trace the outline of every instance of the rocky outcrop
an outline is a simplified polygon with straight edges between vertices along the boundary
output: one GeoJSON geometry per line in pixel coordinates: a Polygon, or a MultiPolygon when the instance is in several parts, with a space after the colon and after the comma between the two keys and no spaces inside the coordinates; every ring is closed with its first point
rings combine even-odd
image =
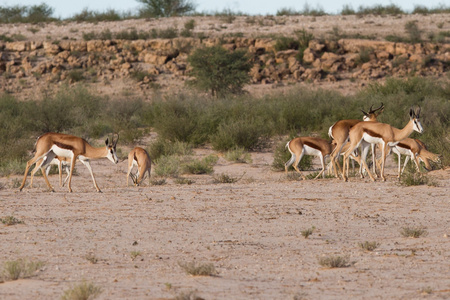
{"type": "Polygon", "coordinates": [[[335,41],[311,41],[308,47],[302,51],[295,49],[280,51],[275,50],[276,41],[272,39],[228,38],[197,39],[193,38],[177,38],[171,39],[137,40],[133,41],[117,40],[102,40],[80,41],[63,40],[58,43],[45,41],[0,42],[0,73],[6,73],[9,80],[31,77],[41,80],[66,80],[74,70],[90,73],[105,80],[129,76],[134,72],[147,72],[149,76],[144,76],[139,85],[150,82],[150,77],[165,73],[184,79],[190,74],[187,59],[192,50],[201,46],[211,46],[220,44],[230,51],[241,49],[249,51],[253,64],[250,74],[253,84],[267,84],[271,83],[326,80],[331,81],[355,78],[366,80],[376,79],[389,76],[426,75],[440,76],[448,71],[450,60],[450,44],[410,44],[368,40],[346,39],[335,41]]]}

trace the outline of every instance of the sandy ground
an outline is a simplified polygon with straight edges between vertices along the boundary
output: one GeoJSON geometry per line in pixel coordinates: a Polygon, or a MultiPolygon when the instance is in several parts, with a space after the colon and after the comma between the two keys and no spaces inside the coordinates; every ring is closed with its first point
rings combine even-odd
{"type": "MultiPolygon", "coordinates": [[[[173,299],[190,293],[204,299],[450,299],[450,221],[449,214],[450,170],[438,170],[428,173],[439,186],[401,187],[395,177],[395,167],[391,158],[386,182],[351,177],[347,183],[337,179],[297,181],[287,180],[283,173],[271,170],[272,153],[252,153],[253,162],[249,164],[232,163],[220,158],[214,169],[216,173],[243,178],[235,184],[213,184],[213,175],[185,175],[195,182],[190,185],[180,185],[168,178],[166,185],[134,187],[126,187],[126,160],[114,165],[104,158],[92,163],[102,194],[96,192],[86,168],[79,163],[72,184],[73,194],[58,186],[57,174],[49,177],[57,192],[48,192],[42,177],[36,177],[33,188],[26,187],[22,192],[12,187],[21,177],[0,178],[0,217],[13,216],[24,223],[11,226],[0,225],[1,262],[22,258],[46,263],[32,278],[0,283],[0,299],[59,299],[64,291],[83,281],[92,282],[104,290],[98,299],[173,299]],[[216,276],[191,276],[179,266],[194,261],[203,264],[214,264],[216,276]],[[319,265],[319,257],[347,256],[350,263],[348,267],[331,269],[319,265]],[[401,228],[424,226],[429,235],[417,238],[402,237],[401,228]],[[363,251],[357,243],[374,240],[381,245],[372,252],[363,251]],[[316,231],[306,240],[300,232],[314,226],[316,231]],[[87,257],[98,259],[93,264],[87,257]]],[[[209,151],[200,149],[197,155],[205,155],[209,151]]]]}

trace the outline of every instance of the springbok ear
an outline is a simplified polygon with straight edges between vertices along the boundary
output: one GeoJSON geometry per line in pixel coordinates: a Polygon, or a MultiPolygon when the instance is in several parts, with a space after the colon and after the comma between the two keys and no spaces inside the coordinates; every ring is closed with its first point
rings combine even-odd
{"type": "Polygon", "coordinates": [[[420,107],[417,107],[415,111],[415,114],[416,118],[419,118],[421,109],[420,107]]]}
{"type": "Polygon", "coordinates": [[[368,116],[368,113],[367,113],[361,109],[360,109],[365,116],[368,116]]]}
{"type": "Polygon", "coordinates": [[[105,141],[106,146],[110,145],[109,144],[109,140],[108,137],[105,141]]]}
{"type": "Polygon", "coordinates": [[[414,113],[413,108],[410,108],[410,113],[409,114],[411,119],[414,118],[414,113]]]}

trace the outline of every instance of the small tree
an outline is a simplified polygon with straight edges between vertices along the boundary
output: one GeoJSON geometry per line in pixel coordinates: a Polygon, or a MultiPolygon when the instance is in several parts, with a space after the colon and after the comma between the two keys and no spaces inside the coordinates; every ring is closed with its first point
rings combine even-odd
{"type": "Polygon", "coordinates": [[[140,15],[143,17],[167,17],[183,15],[187,13],[191,12],[195,10],[195,4],[189,0],[136,0],[141,3],[145,5],[140,11],[140,15]]]}
{"type": "Polygon", "coordinates": [[[238,50],[236,51],[229,51],[220,46],[206,47],[197,49],[187,58],[192,68],[192,74],[196,79],[191,83],[196,87],[203,90],[210,91],[212,95],[217,97],[232,93],[236,94],[242,92],[243,85],[250,80],[249,72],[251,68],[251,64],[246,52],[238,50]]]}

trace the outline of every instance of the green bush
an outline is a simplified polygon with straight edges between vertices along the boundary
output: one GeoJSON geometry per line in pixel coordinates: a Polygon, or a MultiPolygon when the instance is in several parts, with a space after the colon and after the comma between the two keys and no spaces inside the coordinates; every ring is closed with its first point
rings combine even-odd
{"type": "Polygon", "coordinates": [[[153,161],[157,161],[160,157],[165,156],[175,155],[184,156],[193,155],[192,145],[185,142],[175,141],[173,142],[159,137],[158,139],[150,144],[148,152],[153,161]]]}
{"type": "Polygon", "coordinates": [[[234,51],[229,51],[220,46],[198,48],[187,58],[192,68],[192,76],[196,78],[190,83],[195,87],[201,90],[209,91],[213,96],[222,97],[228,94],[237,94],[242,93],[244,85],[250,81],[249,73],[251,66],[250,60],[245,51],[238,50],[234,51]],[[208,61],[207,65],[204,61],[208,61]]]}
{"type": "Polygon", "coordinates": [[[213,173],[213,167],[216,162],[217,162],[218,158],[218,157],[214,155],[210,155],[201,159],[190,159],[183,164],[182,167],[182,172],[186,174],[197,174],[195,175],[204,174],[209,174],[213,173]]]}
{"type": "Polygon", "coordinates": [[[144,5],[140,10],[139,15],[142,18],[154,17],[168,17],[184,15],[191,12],[195,10],[195,5],[192,1],[188,0],[137,0],[144,5]]]}
{"type": "Polygon", "coordinates": [[[237,147],[241,147],[248,150],[256,148],[264,136],[264,124],[252,119],[242,119],[238,120],[233,120],[229,122],[225,122],[220,124],[216,133],[211,136],[211,142],[215,150],[223,151],[232,149],[237,147]]]}

